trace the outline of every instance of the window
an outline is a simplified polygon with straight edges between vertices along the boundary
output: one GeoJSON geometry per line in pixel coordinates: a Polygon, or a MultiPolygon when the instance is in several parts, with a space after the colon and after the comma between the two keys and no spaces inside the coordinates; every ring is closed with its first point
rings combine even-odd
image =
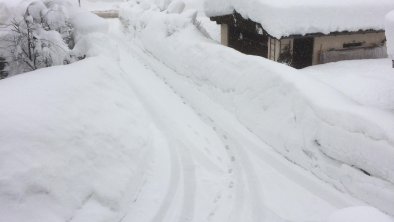
{"type": "Polygon", "coordinates": [[[352,43],[345,43],[343,44],[343,48],[350,48],[359,47],[363,45],[363,43],[361,42],[354,42],[352,43]]]}

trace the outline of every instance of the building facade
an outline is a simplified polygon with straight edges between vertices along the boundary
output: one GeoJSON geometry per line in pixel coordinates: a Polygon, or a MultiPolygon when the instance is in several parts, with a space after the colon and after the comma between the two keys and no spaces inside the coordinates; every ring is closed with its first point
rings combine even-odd
{"type": "Polygon", "coordinates": [[[260,24],[248,19],[243,18],[240,14],[235,11],[232,14],[220,16],[211,17],[211,21],[216,21],[221,27],[221,43],[225,45],[247,54],[261,56],[277,62],[285,63],[295,68],[302,68],[314,65],[344,60],[359,59],[384,58],[387,57],[386,43],[386,39],[384,30],[371,30],[352,32],[345,31],[326,34],[318,33],[311,33],[304,35],[292,35],[280,38],[276,38],[270,35],[260,24]]]}

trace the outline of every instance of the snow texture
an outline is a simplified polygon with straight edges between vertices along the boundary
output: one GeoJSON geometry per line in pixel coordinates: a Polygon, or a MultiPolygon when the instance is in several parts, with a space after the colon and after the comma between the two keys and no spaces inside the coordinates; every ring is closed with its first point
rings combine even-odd
{"type": "Polygon", "coordinates": [[[393,222],[391,218],[374,208],[364,206],[362,207],[352,207],[343,209],[338,211],[334,213],[329,217],[328,222],[348,222],[352,221],[363,222],[393,222]]]}
{"type": "Polygon", "coordinates": [[[130,3],[132,9],[121,13],[132,29],[138,35],[147,50],[181,75],[191,79],[209,96],[235,114],[245,126],[287,158],[315,174],[322,179],[347,192],[387,212],[394,214],[394,166],[391,162],[394,158],[394,117],[392,112],[372,107],[363,106],[345,96],[336,90],[299,71],[259,57],[246,56],[231,49],[220,46],[206,39],[194,25],[194,18],[187,12],[177,15],[166,15],[153,8],[147,10],[137,4],[130,3]]]}
{"type": "MultiPolygon", "coordinates": [[[[349,98],[352,92],[347,95],[310,76],[306,73],[261,58],[243,55],[208,38],[201,25],[196,11],[177,3],[169,13],[170,1],[158,1],[159,5],[140,0],[127,2],[122,8],[122,19],[129,35],[142,43],[143,48],[139,51],[123,37],[108,34],[116,23],[108,24],[96,16],[77,10],[71,13],[77,33],[75,51],[85,52],[88,58],[74,64],[48,68],[16,76],[0,81],[0,94],[5,95],[0,102],[0,186],[0,221],[14,222],[161,221],[260,221],[264,219],[275,222],[292,221],[322,221],[335,210],[360,203],[347,195],[339,192],[283,158],[279,153],[333,185],[389,213],[394,215],[393,134],[394,118],[391,111],[380,107],[382,103],[362,105],[349,98]],[[142,63],[144,56],[138,57],[132,53],[148,56],[149,64],[142,63]],[[168,71],[177,78],[166,79],[162,76],[168,71]],[[80,24],[77,18],[86,18],[80,24]],[[148,67],[154,63],[158,68],[148,67]],[[167,67],[153,57],[165,63],[167,67]]],[[[370,208],[366,212],[374,221],[385,217],[370,208]]],[[[331,221],[351,214],[340,211],[332,216],[331,221]]]]}
{"type": "Polygon", "coordinates": [[[369,30],[380,30],[384,29],[384,16],[390,11],[394,9],[394,2],[391,0],[349,0],[345,1],[341,0],[324,1],[308,0],[279,0],[275,1],[269,0],[210,0],[205,2],[205,11],[208,16],[217,16],[230,14],[235,10],[245,18],[249,18],[254,21],[261,24],[266,31],[272,36],[278,38],[294,35],[304,35],[310,33],[322,33],[327,34],[333,32],[369,30]]]}
{"type": "Polygon", "coordinates": [[[388,111],[394,113],[394,77],[390,59],[370,59],[368,60],[364,60],[344,61],[309,67],[303,70],[310,77],[318,80],[337,90],[355,102],[361,105],[388,111]]]}
{"type": "MultiPolygon", "coordinates": [[[[76,32],[83,31],[84,35],[79,34],[75,48],[88,50],[89,55],[101,55],[69,65],[47,68],[19,75],[0,81],[0,94],[5,95],[0,102],[0,171],[0,221],[17,222],[27,221],[31,222],[98,221],[119,221],[126,211],[133,196],[128,194],[137,192],[142,175],[140,169],[145,167],[147,154],[153,146],[151,122],[142,106],[131,89],[124,81],[123,72],[112,58],[110,52],[115,49],[110,38],[100,31],[106,30],[107,24],[93,15],[82,18],[89,18],[77,26],[76,32]]],[[[81,15],[76,8],[77,16],[81,15]]]]}
{"type": "Polygon", "coordinates": [[[394,60],[394,11],[392,11],[386,15],[386,27],[385,25],[386,30],[385,35],[386,33],[387,43],[387,51],[390,57],[394,60]]]}

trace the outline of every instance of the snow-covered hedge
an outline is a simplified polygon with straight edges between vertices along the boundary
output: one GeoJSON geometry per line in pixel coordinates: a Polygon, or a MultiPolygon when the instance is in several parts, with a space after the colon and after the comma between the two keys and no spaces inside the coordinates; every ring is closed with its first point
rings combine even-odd
{"type": "Polygon", "coordinates": [[[381,110],[360,106],[327,86],[304,75],[299,71],[261,58],[244,55],[232,49],[221,46],[205,38],[194,25],[195,19],[191,11],[185,11],[180,14],[167,14],[155,5],[150,5],[145,1],[129,1],[130,9],[126,9],[120,14],[132,31],[140,39],[147,50],[179,73],[201,86],[201,90],[234,113],[243,124],[287,158],[315,174],[338,188],[370,203],[385,211],[394,215],[394,126],[394,117],[392,113],[381,110]]]}

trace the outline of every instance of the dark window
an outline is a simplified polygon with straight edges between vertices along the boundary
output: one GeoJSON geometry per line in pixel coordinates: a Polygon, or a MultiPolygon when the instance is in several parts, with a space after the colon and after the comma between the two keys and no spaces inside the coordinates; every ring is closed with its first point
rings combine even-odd
{"type": "Polygon", "coordinates": [[[268,37],[265,35],[259,35],[257,32],[255,33],[242,29],[233,26],[229,26],[229,46],[237,50],[246,54],[261,56],[266,58],[268,53],[268,37]]]}
{"type": "Polygon", "coordinates": [[[306,37],[304,38],[294,39],[293,48],[293,53],[292,66],[295,68],[299,69],[310,66],[312,65],[313,55],[314,42],[314,38],[306,37]]]}
{"type": "Polygon", "coordinates": [[[343,48],[348,48],[359,47],[363,45],[363,43],[361,42],[355,42],[353,43],[347,43],[343,44],[343,48]]]}

